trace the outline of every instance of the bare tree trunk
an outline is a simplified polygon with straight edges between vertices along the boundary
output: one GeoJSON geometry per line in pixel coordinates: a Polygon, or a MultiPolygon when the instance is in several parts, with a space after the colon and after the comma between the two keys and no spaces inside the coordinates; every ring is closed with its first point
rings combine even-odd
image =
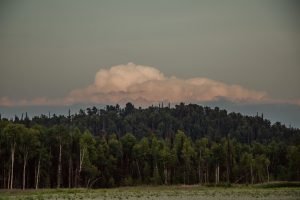
{"type": "Polygon", "coordinates": [[[10,184],[10,189],[14,188],[13,187],[14,170],[14,163],[15,153],[15,149],[16,143],[14,143],[11,147],[11,169],[10,184]]]}
{"type": "Polygon", "coordinates": [[[201,178],[201,167],[200,162],[199,160],[198,167],[198,175],[199,183],[200,185],[202,181],[201,178]]]}
{"type": "Polygon", "coordinates": [[[39,181],[40,171],[40,161],[41,157],[40,155],[38,162],[37,170],[36,179],[35,189],[38,189],[39,185],[39,181]]]}
{"type": "Polygon", "coordinates": [[[10,180],[11,172],[9,168],[8,173],[7,185],[7,189],[10,189],[10,180]]]}
{"type": "Polygon", "coordinates": [[[23,163],[24,161],[23,166],[23,185],[22,189],[25,190],[26,176],[26,169],[27,163],[28,151],[26,151],[24,155],[24,159],[23,163]]]}
{"type": "Polygon", "coordinates": [[[61,164],[62,154],[62,145],[60,142],[59,147],[59,160],[58,165],[57,180],[57,188],[60,188],[61,182],[61,174],[62,168],[61,164]]]}
{"type": "MultiPolygon", "coordinates": [[[[74,185],[75,185],[75,187],[78,187],[78,170],[77,170],[77,166],[76,166],[76,169],[75,169],[75,178],[74,178],[74,185]]],[[[77,165],[77,164],[76,164],[77,165]]]]}
{"type": "Polygon", "coordinates": [[[82,169],[83,162],[85,154],[85,148],[84,148],[79,150],[81,151],[78,153],[80,153],[79,158],[79,167],[78,174],[77,179],[78,177],[77,184],[79,182],[80,185],[80,176],[82,169]]]}
{"type": "Polygon", "coordinates": [[[269,182],[270,181],[269,172],[269,165],[266,166],[267,172],[267,181],[269,182]]]}
{"type": "Polygon", "coordinates": [[[200,185],[202,181],[201,178],[202,180],[201,173],[201,167],[202,153],[201,148],[199,151],[199,155],[198,170],[198,175],[199,183],[200,185]]]}
{"type": "Polygon", "coordinates": [[[218,178],[217,175],[218,177],[217,172],[217,167],[216,165],[215,172],[215,184],[218,184],[218,178]]]}
{"type": "Polygon", "coordinates": [[[69,161],[69,169],[68,173],[69,171],[68,176],[68,184],[69,188],[71,188],[71,184],[72,170],[72,160],[70,156],[69,161]]]}
{"type": "Polygon", "coordinates": [[[209,172],[208,163],[207,165],[207,169],[206,174],[207,178],[205,179],[207,179],[207,183],[209,183],[209,172]]]}
{"type": "Polygon", "coordinates": [[[5,168],[3,168],[3,188],[7,187],[6,186],[6,179],[5,168]]]}
{"type": "Polygon", "coordinates": [[[227,177],[226,175],[227,180],[227,184],[231,183],[230,182],[230,159],[231,161],[230,156],[231,153],[230,152],[230,147],[228,135],[227,136],[227,150],[226,165],[226,173],[227,177]]]}
{"type": "Polygon", "coordinates": [[[219,184],[219,162],[216,166],[215,173],[215,183],[218,184],[219,184]]]}
{"type": "Polygon", "coordinates": [[[74,179],[74,187],[78,188],[77,187],[77,167],[75,168],[74,179]]]}
{"type": "Polygon", "coordinates": [[[254,183],[253,170],[252,164],[250,164],[250,168],[251,180],[251,184],[253,184],[254,183]]]}
{"type": "Polygon", "coordinates": [[[34,182],[35,180],[34,184],[36,184],[37,170],[36,162],[35,161],[34,174],[34,182]]]}
{"type": "Polygon", "coordinates": [[[171,170],[169,167],[167,171],[167,176],[168,184],[171,184],[171,170]]]}
{"type": "Polygon", "coordinates": [[[217,170],[218,174],[217,172],[218,176],[218,185],[220,181],[220,171],[219,162],[218,164],[217,170]]]}
{"type": "Polygon", "coordinates": [[[189,186],[190,182],[190,168],[188,166],[187,175],[187,183],[189,186]]]}
{"type": "Polygon", "coordinates": [[[85,148],[84,148],[80,150],[80,158],[79,162],[80,160],[79,164],[78,177],[80,181],[80,176],[82,169],[83,162],[85,154],[85,148]]]}
{"type": "Polygon", "coordinates": [[[230,166],[229,162],[230,164],[229,158],[227,158],[228,160],[227,159],[226,170],[226,176],[227,184],[231,183],[230,182],[230,166]]]}
{"type": "Polygon", "coordinates": [[[139,178],[141,181],[141,174],[139,165],[137,160],[135,161],[137,166],[139,178]]]}
{"type": "Polygon", "coordinates": [[[166,186],[168,183],[168,171],[164,162],[164,173],[165,179],[164,182],[166,186]]]}
{"type": "Polygon", "coordinates": [[[185,181],[186,177],[186,169],[184,167],[184,186],[186,183],[186,179],[185,181]]]}

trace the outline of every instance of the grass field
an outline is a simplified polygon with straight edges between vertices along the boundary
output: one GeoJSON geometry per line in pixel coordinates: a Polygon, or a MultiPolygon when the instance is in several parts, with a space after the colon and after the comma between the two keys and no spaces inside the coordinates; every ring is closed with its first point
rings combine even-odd
{"type": "Polygon", "coordinates": [[[260,186],[253,186],[249,187],[245,186],[236,186],[227,188],[225,187],[212,187],[190,186],[157,186],[159,187],[151,186],[127,187],[108,189],[94,189],[90,190],[82,189],[58,189],[60,190],[52,189],[30,190],[23,191],[19,190],[8,191],[4,190],[0,191],[0,200],[8,199],[41,200],[47,199],[58,200],[81,200],[85,199],[94,200],[124,200],[131,199],[135,200],[139,199],[144,200],[160,199],[165,200],[197,200],[195,199],[203,200],[205,199],[210,200],[214,199],[219,200],[229,200],[233,199],[236,200],[240,199],[244,200],[261,199],[269,200],[280,199],[300,199],[300,187],[287,187],[267,186],[264,185],[260,186]]]}

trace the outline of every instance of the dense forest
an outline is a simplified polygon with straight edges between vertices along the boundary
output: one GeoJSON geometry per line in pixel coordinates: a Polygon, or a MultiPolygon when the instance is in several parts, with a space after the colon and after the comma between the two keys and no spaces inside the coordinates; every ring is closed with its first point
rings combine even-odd
{"type": "Polygon", "coordinates": [[[173,107],[161,105],[144,108],[135,108],[133,104],[127,103],[123,109],[118,105],[99,109],[94,107],[81,110],[77,113],[65,116],[47,115],[36,116],[30,119],[27,114],[11,119],[0,118],[0,188],[36,188],[111,187],[150,184],[156,185],[165,184],[227,184],[238,183],[251,184],[279,180],[300,181],[300,129],[285,126],[278,122],[273,124],[261,114],[254,116],[244,116],[238,113],[230,113],[217,107],[213,108],[192,104],[186,105],[182,103],[173,107]]]}

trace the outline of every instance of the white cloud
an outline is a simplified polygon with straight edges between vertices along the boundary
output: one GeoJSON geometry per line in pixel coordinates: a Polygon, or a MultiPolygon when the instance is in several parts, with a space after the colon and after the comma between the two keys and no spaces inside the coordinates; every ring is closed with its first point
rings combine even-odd
{"type": "Polygon", "coordinates": [[[167,77],[157,69],[153,67],[130,64],[114,66],[108,69],[102,69],[97,72],[94,83],[85,88],[71,91],[65,100],[69,103],[85,102],[98,103],[120,103],[128,101],[132,101],[135,103],[148,103],[162,101],[168,101],[173,103],[182,102],[192,102],[211,101],[220,98],[224,98],[233,101],[259,101],[266,98],[266,93],[247,89],[237,85],[229,85],[224,83],[201,77],[188,79],[182,79],[174,77],[167,77]]]}
{"type": "Polygon", "coordinates": [[[107,92],[105,93],[114,92],[126,92],[130,87],[149,81],[157,81],[165,79],[164,75],[158,70],[154,68],[145,66],[136,65],[132,63],[128,63],[127,65],[120,65],[112,67],[109,69],[102,69],[98,71],[96,75],[94,84],[94,88],[101,92],[107,92]]]}
{"type": "Polygon", "coordinates": [[[123,104],[129,101],[141,105],[147,105],[162,101],[174,103],[185,102],[192,102],[197,103],[217,100],[221,98],[234,102],[249,103],[283,103],[300,105],[300,101],[296,99],[294,100],[283,100],[270,98],[265,92],[248,89],[239,85],[232,85],[202,77],[198,77],[187,79],[183,79],[175,77],[167,77],[157,69],[153,67],[138,65],[129,62],[128,64],[115,66],[107,69],[101,69],[96,73],[94,82],[86,87],[79,89],[74,89],[64,97],[55,99],[51,99],[44,97],[35,98],[30,100],[27,99],[13,100],[7,97],[0,97],[0,106],[51,105],[68,105],[77,103],[108,104],[112,104],[116,103],[123,104]]]}

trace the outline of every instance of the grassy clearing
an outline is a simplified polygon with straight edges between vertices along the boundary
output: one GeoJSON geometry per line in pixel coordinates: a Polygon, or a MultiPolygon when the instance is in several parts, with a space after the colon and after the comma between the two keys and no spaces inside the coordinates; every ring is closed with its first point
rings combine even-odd
{"type": "Polygon", "coordinates": [[[241,199],[245,200],[262,199],[268,200],[279,199],[300,199],[300,187],[266,187],[258,185],[256,186],[235,186],[227,188],[223,187],[212,187],[190,186],[161,186],[157,187],[149,186],[127,187],[108,189],[95,189],[91,190],[81,189],[61,189],[57,190],[55,189],[29,190],[23,191],[19,190],[9,191],[1,191],[0,196],[0,200],[8,199],[25,200],[43,200],[47,199],[58,200],[81,200],[85,199],[92,200],[126,200],[131,199],[135,200],[139,199],[144,200],[152,200],[156,199],[169,200],[186,200],[184,199],[199,200],[205,199],[209,200],[218,199],[222,200],[241,199]]]}

